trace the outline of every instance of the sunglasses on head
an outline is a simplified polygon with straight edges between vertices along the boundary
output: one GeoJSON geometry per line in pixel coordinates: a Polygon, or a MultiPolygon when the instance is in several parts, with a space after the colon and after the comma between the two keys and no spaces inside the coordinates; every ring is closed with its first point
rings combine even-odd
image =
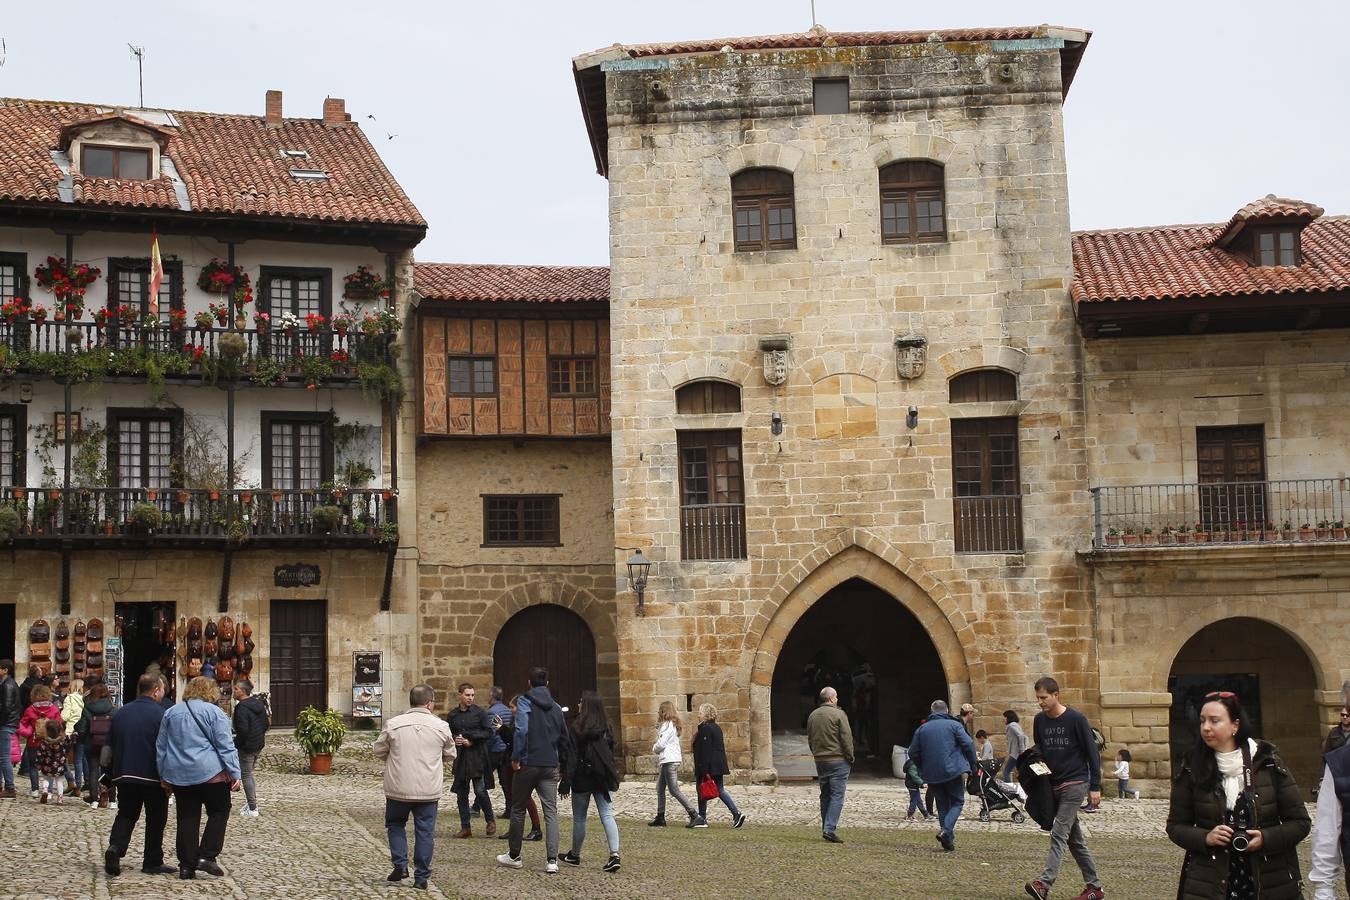
{"type": "Polygon", "coordinates": [[[1208,701],[1217,699],[1221,700],[1228,699],[1237,699],[1237,694],[1227,691],[1214,691],[1205,695],[1204,699],[1208,701]]]}

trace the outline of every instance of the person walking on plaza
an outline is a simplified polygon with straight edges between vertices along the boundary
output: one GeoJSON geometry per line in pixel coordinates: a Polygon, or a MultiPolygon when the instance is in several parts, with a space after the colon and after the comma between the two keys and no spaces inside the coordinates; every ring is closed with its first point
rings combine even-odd
{"type": "Polygon", "coordinates": [[[619,788],[619,778],[613,756],[614,740],[599,692],[588,690],[583,692],[572,728],[574,751],[571,755],[560,786],[560,795],[566,797],[571,792],[573,817],[572,844],[570,851],[561,855],[559,860],[575,867],[581,864],[580,856],[586,833],[586,821],[590,801],[594,799],[598,816],[604,829],[609,851],[608,859],[602,868],[607,872],[616,872],[621,868],[619,834],[612,806],[612,793],[619,788]]]}
{"type": "Polygon", "coordinates": [[[1324,756],[1346,744],[1350,739],[1350,706],[1343,706],[1340,710],[1339,717],[1339,723],[1330,729],[1323,743],[1322,752],[1324,756]]]}
{"type": "MultiPolygon", "coordinates": [[[[509,717],[504,717],[497,733],[501,736],[505,748],[503,757],[504,761],[501,767],[503,792],[506,797],[506,810],[503,816],[509,825],[499,836],[499,840],[509,840],[509,830],[510,810],[513,804],[515,767],[512,758],[515,730],[515,718],[521,696],[517,694],[511,698],[507,707],[509,717]]],[[[544,840],[538,809],[534,796],[531,794],[526,797],[526,807],[531,823],[531,831],[524,836],[523,840],[531,842],[544,840]]]]}
{"type": "Polygon", "coordinates": [[[81,738],[85,746],[85,758],[88,769],[88,793],[85,799],[91,807],[108,808],[109,802],[108,789],[103,786],[101,755],[108,741],[114,709],[111,696],[106,684],[99,682],[91,687],[86,703],[81,738]]]}
{"type": "Polygon", "coordinates": [[[1198,739],[1173,782],[1166,828],[1169,839],[1186,851],[1177,898],[1184,900],[1289,900],[1303,897],[1296,847],[1309,833],[1311,823],[1298,788],[1272,743],[1253,739],[1246,715],[1236,694],[1224,691],[1206,694],[1201,708],[1198,739]]]}
{"type": "Polygon", "coordinates": [[[853,738],[847,717],[838,706],[838,695],[835,689],[827,686],[821,689],[819,696],[821,703],[808,717],[807,726],[808,744],[815,761],[820,794],[820,806],[823,840],[834,843],[843,843],[837,834],[837,826],[842,813],[847,784],[854,758],[853,738]]]}
{"type": "Polygon", "coordinates": [[[461,828],[453,837],[463,839],[472,837],[469,794],[474,794],[474,803],[483,811],[486,822],[486,834],[490,836],[496,833],[495,816],[486,785],[490,764],[488,749],[495,730],[490,726],[487,712],[474,703],[476,692],[473,685],[467,682],[458,685],[457,704],[446,716],[457,748],[457,757],[455,761],[452,788],[457,797],[461,828]]]}
{"type": "Polygon", "coordinates": [[[11,761],[11,748],[16,738],[22,710],[19,689],[12,675],[14,664],[13,660],[0,658],[0,799],[14,799],[16,795],[13,765],[11,761]]]}
{"type": "Polygon", "coordinates": [[[18,736],[26,742],[25,757],[27,761],[31,795],[35,799],[39,797],[38,783],[39,773],[33,757],[36,750],[36,741],[37,729],[44,720],[50,719],[61,720],[61,707],[52,701],[53,693],[49,686],[39,683],[32,688],[30,695],[31,703],[22,713],[17,731],[18,736]]]}
{"type": "Polygon", "coordinates": [[[1020,717],[1016,711],[1009,709],[1002,714],[1006,725],[1005,731],[1008,755],[1003,768],[1002,778],[1003,782],[1011,782],[1017,771],[1017,760],[1029,745],[1029,740],[1023,728],[1020,724],[1020,717]]]}
{"type": "Polygon", "coordinates": [[[1343,744],[1326,755],[1321,785],[1318,795],[1313,830],[1313,839],[1309,880],[1314,889],[1313,900],[1336,900],[1336,884],[1344,874],[1346,888],[1350,891],[1350,866],[1345,865],[1350,856],[1350,833],[1345,830],[1346,819],[1345,812],[1350,803],[1350,747],[1343,744]]]}
{"type": "Polygon", "coordinates": [[[980,762],[987,765],[991,770],[991,775],[996,767],[992,766],[995,760],[995,753],[994,748],[987,731],[980,729],[975,733],[975,738],[978,748],[977,757],[980,762]]]}
{"type": "Polygon", "coordinates": [[[906,759],[904,767],[904,783],[909,793],[910,801],[906,819],[912,821],[916,812],[920,813],[923,820],[927,820],[931,814],[926,810],[922,791],[925,786],[921,772],[918,766],[911,757],[906,759]]]}
{"type": "Polygon", "coordinates": [[[558,873],[558,840],[557,793],[559,768],[565,770],[569,764],[570,740],[562,712],[549,691],[547,669],[534,668],[529,677],[530,689],[519,698],[515,722],[516,728],[512,749],[514,773],[508,852],[497,856],[497,864],[517,870],[523,866],[521,855],[526,803],[532,791],[538,790],[543,810],[546,838],[546,874],[558,873]]]}
{"type": "Polygon", "coordinates": [[[87,777],[85,762],[85,749],[82,741],[76,738],[76,731],[84,716],[85,702],[83,678],[75,678],[70,683],[69,691],[63,699],[61,717],[65,725],[65,734],[69,741],[73,760],[66,770],[67,780],[66,792],[77,796],[87,777]]]}
{"type": "Polygon", "coordinates": [[[489,706],[486,710],[489,723],[493,731],[488,743],[489,766],[503,792],[505,805],[497,817],[509,820],[510,794],[506,772],[510,771],[510,766],[508,738],[513,732],[514,715],[509,707],[504,701],[504,689],[498,685],[492,685],[489,691],[489,706]]]}
{"type": "Polygon", "coordinates": [[[65,725],[58,719],[44,719],[38,723],[32,744],[34,748],[33,763],[41,777],[41,790],[40,803],[47,804],[50,800],[58,805],[63,803],[66,791],[66,774],[73,743],[72,738],[65,734],[65,725]]]}
{"type": "Polygon", "coordinates": [[[267,728],[269,723],[266,706],[261,698],[253,696],[254,686],[248,679],[242,679],[234,685],[233,696],[236,702],[232,720],[236,747],[239,757],[241,779],[247,807],[240,813],[246,817],[257,817],[261,814],[258,809],[255,773],[256,762],[265,745],[267,728]]]}
{"type": "Polygon", "coordinates": [[[161,780],[172,787],[176,806],[176,846],[180,879],[193,880],[199,870],[218,877],[225,874],[218,861],[224,842],[231,806],[230,793],[241,788],[239,756],[231,736],[230,720],[216,703],[220,695],[214,679],[198,675],[189,681],[183,693],[183,701],[165,712],[155,745],[161,780]],[[201,823],[203,808],[207,814],[204,830],[201,823]]]}
{"type": "Polygon", "coordinates": [[[1091,727],[1085,715],[1061,703],[1059,683],[1052,677],[1043,677],[1035,682],[1034,689],[1040,710],[1033,721],[1033,740],[1049,770],[1055,805],[1050,848],[1041,876],[1025,885],[1026,892],[1038,900],[1046,900],[1057,877],[1066,847],[1077,862],[1086,884],[1074,900],[1100,900],[1104,895],[1103,887],[1078,822],[1078,815],[1085,795],[1094,807],[1101,802],[1101,766],[1098,746],[1091,727]]]}
{"type": "Polygon", "coordinates": [[[695,782],[698,793],[698,827],[707,828],[706,812],[709,798],[705,797],[703,787],[705,779],[710,779],[716,788],[717,796],[732,815],[734,828],[740,829],[746,823],[748,816],[741,812],[725,788],[723,782],[725,776],[730,773],[725,750],[723,733],[716,721],[718,709],[710,703],[702,703],[698,710],[700,721],[692,745],[695,769],[695,782]]]}
{"type": "Polygon", "coordinates": [[[435,715],[435,694],[431,685],[417,684],[409,691],[409,711],[386,721],[372,748],[374,755],[384,761],[385,824],[393,869],[386,881],[397,882],[408,878],[407,823],[410,813],[414,821],[414,887],[427,889],[433,852],[438,805],[444,786],[444,764],[456,758],[456,747],[449,725],[435,715]]]}
{"type": "Polygon", "coordinates": [[[680,744],[681,724],[672,701],[663,701],[658,708],[658,732],[651,751],[658,755],[659,770],[656,784],[657,798],[657,814],[648,825],[660,827],[665,825],[666,791],[682,806],[688,817],[687,828],[694,828],[706,824],[681,792],[678,783],[678,770],[682,760],[680,744]]]}
{"type": "Polygon", "coordinates": [[[164,864],[163,839],[167,821],[168,795],[161,785],[156,746],[164,712],[160,703],[166,686],[158,676],[141,676],[137,683],[137,698],[113,713],[101,759],[104,777],[117,788],[119,804],[104,857],[104,871],[112,877],[121,873],[120,861],[127,853],[132,834],[143,810],[145,814],[145,833],[141,872],[148,874],[173,874],[178,870],[164,864]]]}
{"type": "Polygon", "coordinates": [[[919,766],[924,780],[935,792],[940,828],[936,837],[945,852],[955,851],[954,832],[964,804],[964,776],[975,771],[978,765],[972,739],[961,720],[950,716],[945,700],[932,701],[929,718],[916,731],[911,741],[910,756],[919,766]]]}

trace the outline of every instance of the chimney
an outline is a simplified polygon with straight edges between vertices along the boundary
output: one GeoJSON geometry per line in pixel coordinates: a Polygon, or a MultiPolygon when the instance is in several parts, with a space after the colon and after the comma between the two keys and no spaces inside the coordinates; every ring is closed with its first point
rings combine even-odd
{"type": "Polygon", "coordinates": [[[340,125],[350,120],[345,111],[345,101],[340,98],[327,97],[324,101],[323,108],[323,121],[325,125],[340,125]]]}
{"type": "Polygon", "coordinates": [[[267,90],[265,97],[265,121],[268,126],[278,126],[282,124],[283,112],[283,95],[281,90],[267,90]]]}

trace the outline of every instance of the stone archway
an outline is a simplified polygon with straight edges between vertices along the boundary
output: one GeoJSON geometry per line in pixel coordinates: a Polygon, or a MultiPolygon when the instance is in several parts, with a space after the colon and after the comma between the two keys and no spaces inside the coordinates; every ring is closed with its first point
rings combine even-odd
{"type": "Polygon", "coordinates": [[[905,608],[926,634],[940,662],[949,702],[962,703],[971,697],[972,666],[967,660],[962,644],[975,641],[970,625],[939,582],[884,542],[863,531],[844,533],[819,549],[775,585],[747,634],[746,645],[754,654],[750,688],[750,738],[753,766],[757,771],[774,768],[772,721],[774,671],[795,626],[822,597],[854,578],[884,592],[905,608]]]}
{"type": "Polygon", "coordinates": [[[1195,631],[1178,650],[1168,670],[1168,688],[1173,698],[1169,718],[1169,740],[1173,774],[1177,771],[1187,751],[1194,746],[1198,732],[1198,714],[1207,692],[1218,690],[1237,692],[1257,737],[1272,741],[1280,748],[1282,758],[1300,785],[1314,785],[1320,773],[1320,744],[1323,734],[1317,709],[1318,677],[1314,660],[1295,633],[1269,621],[1250,617],[1232,617],[1218,620],[1195,631]]]}

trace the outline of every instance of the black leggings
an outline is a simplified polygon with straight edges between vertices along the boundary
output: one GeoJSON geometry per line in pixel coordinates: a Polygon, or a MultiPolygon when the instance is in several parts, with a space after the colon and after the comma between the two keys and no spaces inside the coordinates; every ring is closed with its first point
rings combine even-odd
{"type": "Polygon", "coordinates": [[[181,868],[195,868],[199,860],[215,861],[222,850],[227,824],[231,809],[229,782],[216,782],[189,786],[174,786],[177,811],[177,832],[176,845],[178,861],[181,868]],[[207,815],[205,829],[201,825],[201,815],[204,807],[207,815]]]}

